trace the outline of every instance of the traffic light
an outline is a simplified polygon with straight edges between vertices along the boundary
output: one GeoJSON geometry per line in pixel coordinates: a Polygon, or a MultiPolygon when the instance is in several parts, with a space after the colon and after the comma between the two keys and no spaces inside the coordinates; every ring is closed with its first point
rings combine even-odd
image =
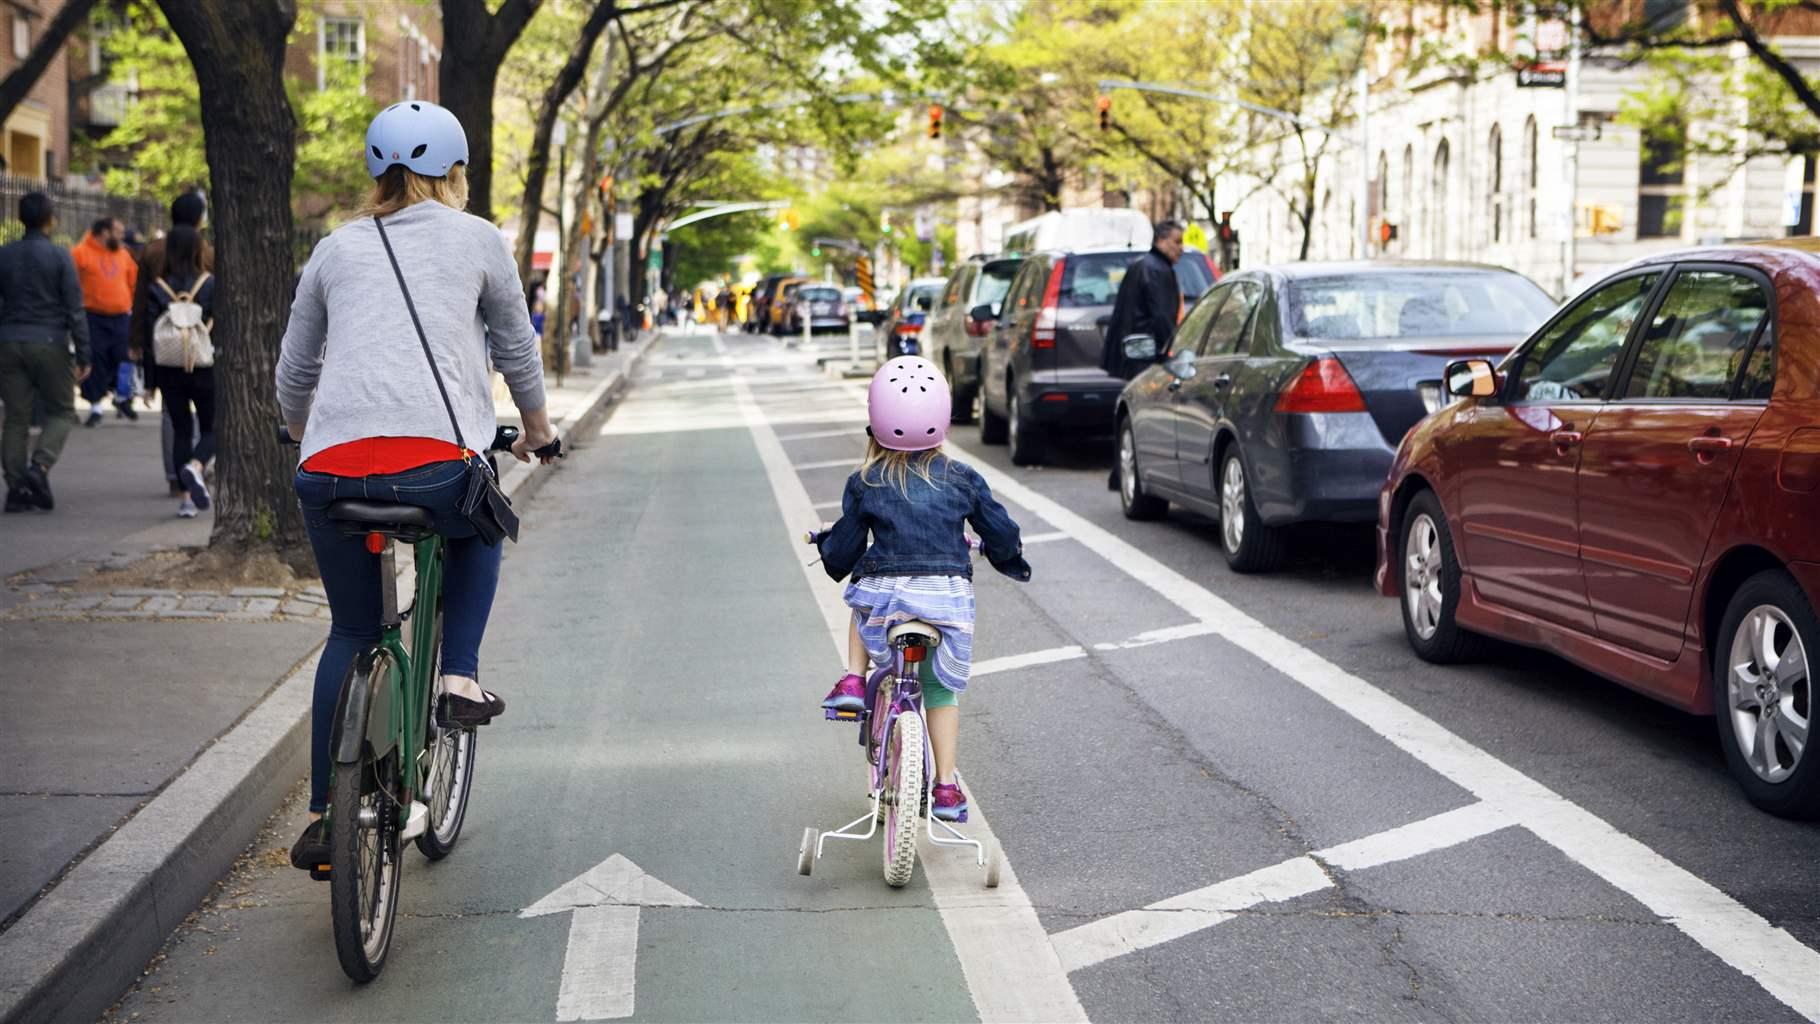
{"type": "Polygon", "coordinates": [[[822,255],[822,250],[818,243],[817,245],[812,245],[812,256],[819,259],[822,255]]]}
{"type": "Polygon", "coordinates": [[[890,211],[886,210],[881,212],[880,232],[886,236],[891,235],[893,231],[890,214],[890,211]]]}
{"type": "Polygon", "coordinates": [[[800,227],[800,215],[794,207],[784,209],[780,218],[780,226],[791,231],[797,231],[800,227]]]}
{"type": "Polygon", "coordinates": [[[1381,246],[1386,246],[1400,236],[1397,225],[1388,221],[1381,221],[1378,230],[1378,239],[1381,246]]]}
{"type": "Polygon", "coordinates": [[[1111,122],[1110,116],[1112,101],[1109,96],[1101,95],[1097,100],[1099,130],[1103,132],[1109,130],[1111,122]]]}
{"type": "Polygon", "coordinates": [[[941,138],[942,132],[943,108],[938,104],[930,104],[928,108],[928,138],[937,139],[941,138]]]}
{"type": "Polygon", "coordinates": [[[1231,223],[1231,211],[1226,211],[1221,213],[1221,219],[1218,231],[1219,237],[1222,242],[1231,242],[1236,236],[1236,232],[1231,223]]]}

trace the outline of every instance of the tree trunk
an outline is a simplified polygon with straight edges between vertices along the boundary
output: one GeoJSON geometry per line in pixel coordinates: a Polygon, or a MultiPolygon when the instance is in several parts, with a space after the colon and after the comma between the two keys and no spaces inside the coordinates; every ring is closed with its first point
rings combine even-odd
{"type": "Polygon", "coordinates": [[[281,420],[273,388],[274,369],[292,295],[294,274],[291,193],[295,156],[294,121],[282,74],[286,42],[298,13],[294,0],[160,0],[165,16],[190,58],[198,83],[220,275],[216,336],[221,342],[216,370],[220,445],[217,467],[219,487],[211,544],[241,547],[268,543],[292,551],[306,543],[293,485],[294,451],[278,442],[274,426],[281,420]]]}
{"type": "Polygon", "coordinates": [[[543,0],[504,0],[497,11],[489,13],[485,0],[442,0],[443,24],[443,56],[438,77],[441,104],[455,114],[466,132],[471,156],[467,168],[469,187],[468,211],[490,221],[494,219],[490,196],[493,142],[493,101],[500,65],[543,0]]]}
{"type": "MultiPolygon", "coordinates": [[[[96,0],[66,0],[63,5],[35,40],[25,60],[0,82],[0,124],[4,122],[21,101],[28,95],[58,53],[62,50],[72,31],[86,20],[96,0]]],[[[17,19],[23,15],[16,9],[12,16],[17,19]]]]}
{"type": "Polygon", "coordinates": [[[599,36],[616,15],[617,6],[614,0],[597,0],[596,5],[572,45],[566,61],[543,95],[534,127],[533,140],[527,156],[525,189],[521,200],[520,223],[515,253],[521,278],[529,277],[550,161],[551,139],[563,105],[581,82],[599,36]]]}
{"type": "Polygon", "coordinates": [[[582,275],[579,312],[583,332],[593,339],[597,333],[599,296],[597,283],[599,278],[598,256],[591,235],[603,236],[608,228],[604,203],[600,203],[597,185],[601,172],[601,140],[608,111],[614,64],[614,44],[609,38],[594,77],[585,94],[585,128],[579,186],[575,194],[577,215],[570,225],[569,237],[564,244],[565,252],[575,252],[582,275]],[[583,221],[593,221],[595,232],[583,231],[583,221]]]}

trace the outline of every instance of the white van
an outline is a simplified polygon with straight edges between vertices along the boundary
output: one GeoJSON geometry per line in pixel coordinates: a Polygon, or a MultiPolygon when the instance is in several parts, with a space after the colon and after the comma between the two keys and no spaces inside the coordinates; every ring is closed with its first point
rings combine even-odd
{"type": "Polygon", "coordinates": [[[1153,230],[1150,220],[1141,211],[1125,208],[1082,208],[1045,213],[1007,228],[1004,248],[1006,252],[1026,253],[1053,250],[1074,250],[1104,248],[1121,248],[1146,250],[1151,246],[1153,230]]]}

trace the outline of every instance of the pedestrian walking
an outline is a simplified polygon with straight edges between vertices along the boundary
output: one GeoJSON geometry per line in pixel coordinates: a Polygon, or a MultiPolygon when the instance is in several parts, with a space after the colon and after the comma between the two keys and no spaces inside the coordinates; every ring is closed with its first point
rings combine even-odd
{"type": "MultiPolygon", "coordinates": [[[[145,359],[143,354],[151,348],[154,317],[150,309],[150,290],[153,282],[163,275],[167,238],[159,238],[147,242],[139,258],[130,328],[131,352],[144,368],[147,395],[160,387],[155,360],[145,359]]],[[[202,194],[193,191],[180,194],[171,202],[169,210],[173,229],[185,224],[201,232],[206,223],[206,203],[202,194]]],[[[188,493],[173,457],[175,449],[171,415],[167,404],[161,413],[161,447],[169,493],[174,497],[188,493]]],[[[200,245],[200,268],[209,274],[214,272],[214,251],[205,238],[200,245]]],[[[192,448],[200,440],[193,433],[191,440],[192,448]]]]}
{"type": "MultiPolygon", "coordinates": [[[[1131,264],[1120,284],[1105,335],[1101,366],[1107,373],[1124,380],[1131,380],[1148,365],[1127,359],[1124,353],[1123,341],[1130,336],[1148,334],[1155,338],[1157,353],[1168,352],[1181,314],[1181,292],[1173,267],[1183,252],[1183,225],[1167,219],[1154,227],[1152,248],[1131,264]]],[[[1109,489],[1117,490],[1119,485],[1118,468],[1115,463],[1108,480],[1109,489]]]]}
{"type": "Polygon", "coordinates": [[[196,226],[176,224],[165,239],[162,273],[154,280],[149,302],[153,321],[151,349],[166,412],[172,424],[171,461],[186,492],[176,514],[190,519],[210,507],[211,497],[205,482],[205,468],[214,455],[215,441],[214,318],[215,278],[202,267],[202,240],[196,226]]]}
{"type": "Polygon", "coordinates": [[[4,509],[8,513],[34,508],[49,510],[55,506],[48,477],[76,421],[73,395],[77,385],[90,375],[90,348],[80,283],[70,255],[51,241],[48,232],[55,219],[50,197],[38,191],[21,197],[18,210],[25,236],[0,248],[0,402],[4,402],[4,425],[0,432],[0,463],[7,487],[4,509]],[[42,412],[43,426],[34,449],[29,438],[35,404],[42,412]]]}
{"type": "Polygon", "coordinates": [[[130,253],[123,248],[121,224],[112,217],[97,219],[86,236],[70,251],[82,290],[94,373],[85,381],[84,396],[92,404],[86,426],[94,427],[104,418],[101,408],[111,389],[116,416],[136,420],[138,414],[133,408],[135,369],[129,350],[132,304],[138,269],[130,253]]]}

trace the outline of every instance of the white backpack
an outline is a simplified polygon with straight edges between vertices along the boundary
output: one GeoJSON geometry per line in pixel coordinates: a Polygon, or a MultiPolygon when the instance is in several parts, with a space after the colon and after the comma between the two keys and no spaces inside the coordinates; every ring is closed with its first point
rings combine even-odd
{"type": "Polygon", "coordinates": [[[156,283],[171,300],[165,311],[161,313],[153,326],[153,353],[156,366],[180,368],[187,372],[212,366],[215,360],[211,336],[212,322],[204,321],[202,308],[193,298],[210,276],[205,271],[188,291],[177,294],[163,278],[157,279],[156,283]]]}

